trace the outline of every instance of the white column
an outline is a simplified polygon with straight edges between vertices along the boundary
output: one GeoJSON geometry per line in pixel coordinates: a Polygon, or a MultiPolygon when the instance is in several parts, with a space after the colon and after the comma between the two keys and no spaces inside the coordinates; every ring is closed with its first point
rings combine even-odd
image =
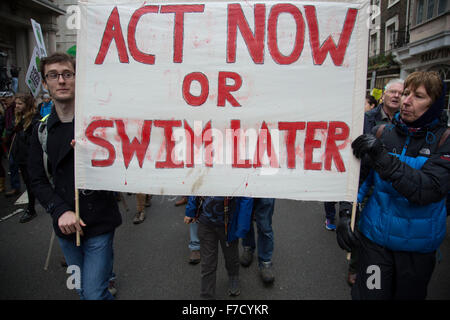
{"type": "Polygon", "coordinates": [[[34,33],[32,27],[30,26],[31,27],[27,29],[28,43],[28,56],[30,59],[33,53],[34,47],[36,46],[36,42],[34,33]]]}
{"type": "Polygon", "coordinates": [[[51,54],[49,48],[49,31],[44,31],[46,32],[43,32],[45,46],[47,53],[47,55],[50,55],[51,54]]]}
{"type": "Polygon", "coordinates": [[[48,41],[47,54],[50,55],[56,52],[56,32],[52,30],[47,33],[48,35],[48,41]]]}

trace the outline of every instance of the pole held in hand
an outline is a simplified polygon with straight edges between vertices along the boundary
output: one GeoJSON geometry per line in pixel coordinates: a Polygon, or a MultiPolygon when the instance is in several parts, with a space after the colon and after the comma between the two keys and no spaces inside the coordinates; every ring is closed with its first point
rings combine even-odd
{"type": "MultiPolygon", "coordinates": [[[[75,211],[77,223],[81,222],[80,221],[79,210],[79,193],[77,187],[75,190],[75,211]]],[[[76,232],[76,246],[79,247],[80,245],[80,232],[78,229],[76,232]]]]}
{"type": "MultiPolygon", "coordinates": [[[[356,211],[357,201],[354,201],[352,207],[351,224],[351,229],[353,233],[354,231],[355,224],[356,218],[356,211]]],[[[350,251],[347,255],[347,260],[350,260],[351,258],[351,253],[350,251]]]]}

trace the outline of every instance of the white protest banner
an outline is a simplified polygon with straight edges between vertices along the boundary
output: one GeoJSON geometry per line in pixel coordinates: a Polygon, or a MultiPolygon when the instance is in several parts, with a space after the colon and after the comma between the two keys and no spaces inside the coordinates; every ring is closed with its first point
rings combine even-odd
{"type": "Polygon", "coordinates": [[[44,38],[43,36],[41,27],[39,23],[32,19],[30,19],[31,21],[32,26],[36,41],[36,43],[38,50],[38,55],[41,59],[42,58],[47,56],[46,48],[45,47],[44,38]]]}
{"type": "Polygon", "coordinates": [[[101,189],[152,194],[267,197],[326,201],[355,199],[358,185],[359,163],[352,155],[350,144],[362,131],[366,76],[368,29],[368,1],[241,1],[162,2],[86,0],[80,2],[81,14],[81,28],[78,33],[76,91],[76,187],[82,189],[101,189]]]}
{"type": "Polygon", "coordinates": [[[41,90],[41,76],[39,71],[39,67],[40,60],[38,54],[38,49],[39,48],[35,47],[30,61],[28,69],[26,74],[25,81],[31,92],[34,97],[37,97],[41,90]]]}

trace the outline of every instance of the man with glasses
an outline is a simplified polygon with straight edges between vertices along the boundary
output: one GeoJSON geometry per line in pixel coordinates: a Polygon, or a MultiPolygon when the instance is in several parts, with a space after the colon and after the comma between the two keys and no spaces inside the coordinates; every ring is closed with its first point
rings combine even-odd
{"type": "Polygon", "coordinates": [[[75,60],[67,54],[56,53],[41,60],[40,68],[44,87],[48,90],[54,101],[54,107],[49,115],[41,120],[40,124],[34,128],[30,148],[29,167],[32,189],[39,201],[52,217],[54,230],[57,236],[68,265],[79,267],[81,278],[81,288],[77,289],[81,299],[114,299],[108,288],[113,268],[113,245],[114,231],[121,223],[121,217],[113,192],[103,191],[79,190],[79,209],[80,219],[75,218],[74,143],[75,87],[75,60]],[[81,235],[81,245],[76,247],[75,234],[78,230],[81,235]],[[43,166],[45,160],[48,166],[43,166]]]}
{"type": "Polygon", "coordinates": [[[382,97],[383,102],[373,109],[365,113],[364,120],[364,134],[370,134],[372,130],[376,125],[390,123],[392,120],[395,113],[399,110],[401,97],[403,92],[403,79],[393,79],[386,84],[384,93],[382,97]]]}

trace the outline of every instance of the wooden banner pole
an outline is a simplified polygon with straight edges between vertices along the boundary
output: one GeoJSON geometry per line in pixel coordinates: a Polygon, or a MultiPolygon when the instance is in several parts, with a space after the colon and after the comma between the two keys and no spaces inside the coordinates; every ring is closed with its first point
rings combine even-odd
{"type": "MultiPolygon", "coordinates": [[[[352,208],[351,223],[351,228],[352,232],[354,232],[356,217],[356,215],[357,201],[354,201],[353,204],[352,208]]],[[[347,255],[347,260],[350,260],[351,258],[351,253],[350,251],[347,255]]]]}
{"type": "MultiPolygon", "coordinates": [[[[75,190],[75,210],[76,218],[78,223],[80,222],[79,209],[79,192],[77,188],[75,190]]],[[[80,231],[77,230],[76,233],[76,246],[80,246],[80,231]]]]}

